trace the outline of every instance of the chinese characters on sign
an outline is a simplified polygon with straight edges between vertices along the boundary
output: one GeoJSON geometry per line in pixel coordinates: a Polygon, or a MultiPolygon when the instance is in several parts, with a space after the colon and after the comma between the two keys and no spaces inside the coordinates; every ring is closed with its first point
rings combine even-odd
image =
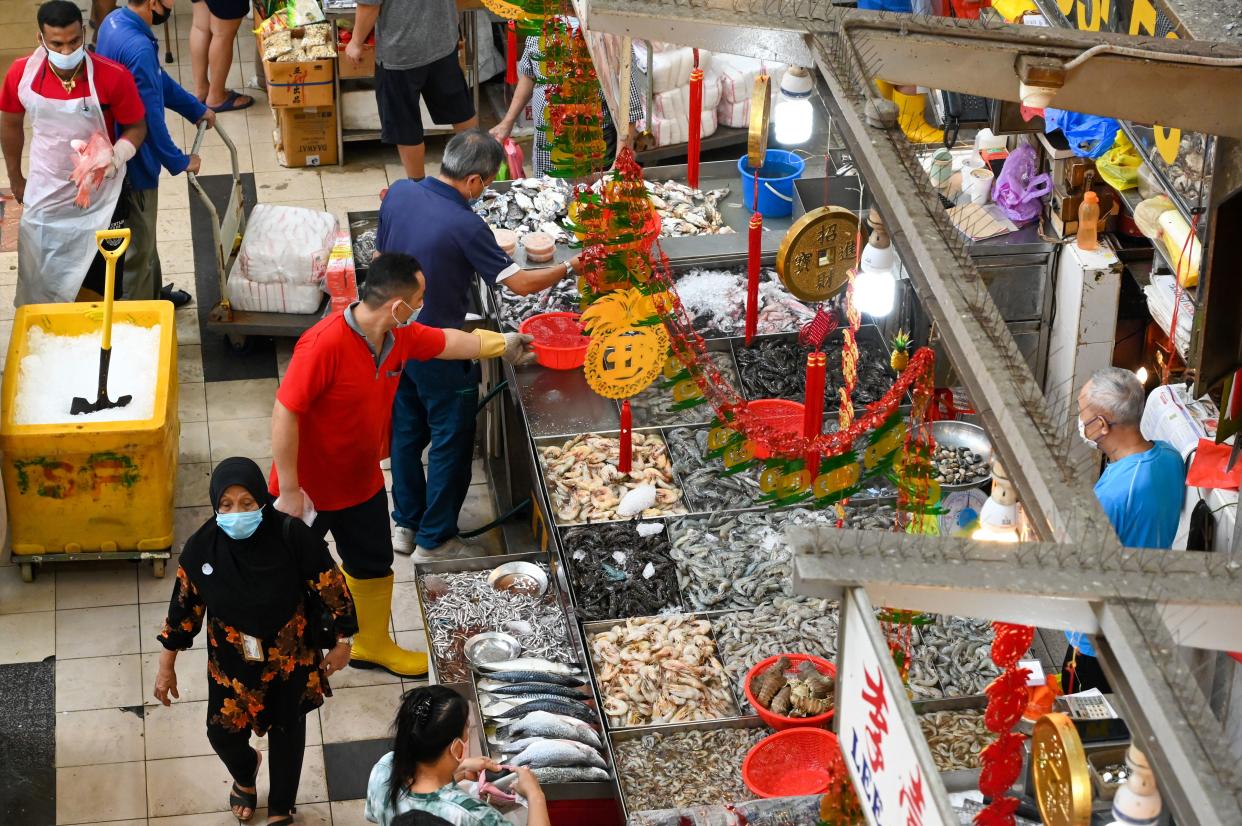
{"type": "Polygon", "coordinates": [[[837,728],[845,762],[869,823],[873,826],[941,826],[955,822],[940,776],[936,771],[905,694],[883,636],[866,595],[861,589],[848,589],[842,604],[842,636],[838,662],[837,728]]]}

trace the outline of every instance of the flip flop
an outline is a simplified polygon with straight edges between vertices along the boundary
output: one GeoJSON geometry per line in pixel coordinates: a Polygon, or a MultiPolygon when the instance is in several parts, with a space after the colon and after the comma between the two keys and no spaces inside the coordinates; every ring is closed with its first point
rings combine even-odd
{"type": "Polygon", "coordinates": [[[160,294],[160,299],[172,302],[176,309],[189,304],[193,297],[186,291],[172,288],[170,284],[162,287],[160,294]]]}
{"type": "Polygon", "coordinates": [[[229,796],[230,812],[234,808],[250,809],[251,815],[245,818],[237,818],[239,823],[247,823],[258,809],[257,778],[262,761],[262,754],[256,750],[256,764],[255,775],[251,785],[256,790],[252,792],[244,792],[235,781],[232,785],[229,796]]]}
{"type": "Polygon", "coordinates": [[[229,90],[225,101],[220,104],[207,107],[218,113],[236,111],[240,111],[250,107],[254,104],[254,98],[247,95],[243,95],[233,90],[229,90]],[[242,98],[246,98],[247,102],[239,105],[237,101],[242,98]]]}

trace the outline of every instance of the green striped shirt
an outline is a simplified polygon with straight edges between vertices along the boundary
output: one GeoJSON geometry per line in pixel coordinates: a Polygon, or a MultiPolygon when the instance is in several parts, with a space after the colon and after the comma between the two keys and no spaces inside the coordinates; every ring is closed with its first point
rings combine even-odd
{"type": "Polygon", "coordinates": [[[394,808],[390,799],[391,770],[393,754],[389,752],[382,757],[373,768],[369,778],[365,813],[368,821],[385,826],[389,826],[395,817],[409,811],[423,811],[441,818],[454,826],[511,826],[500,813],[489,805],[466,794],[456,784],[450,783],[432,793],[414,793],[404,789],[394,808]]]}

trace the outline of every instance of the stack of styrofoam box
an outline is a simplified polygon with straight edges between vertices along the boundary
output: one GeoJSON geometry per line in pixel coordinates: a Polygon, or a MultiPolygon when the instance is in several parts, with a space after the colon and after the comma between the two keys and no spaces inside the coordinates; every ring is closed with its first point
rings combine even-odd
{"type": "MultiPolygon", "coordinates": [[[[647,66],[646,49],[640,46],[634,50],[638,69],[649,76],[653,84],[650,123],[658,147],[687,142],[689,135],[690,74],[694,66],[692,48],[653,42],[652,66],[647,66]]],[[[699,67],[704,71],[701,137],[713,135],[717,128],[717,108],[721,97],[720,78],[712,68],[712,54],[700,49],[699,67]]]]}
{"type": "Polygon", "coordinates": [[[770,78],[774,106],[779,92],[780,83],[786,68],[785,64],[761,61],[742,56],[718,54],[714,57],[713,66],[720,78],[721,92],[716,114],[720,125],[744,129],[749,126],[750,106],[755,79],[766,70],[770,78]]]}

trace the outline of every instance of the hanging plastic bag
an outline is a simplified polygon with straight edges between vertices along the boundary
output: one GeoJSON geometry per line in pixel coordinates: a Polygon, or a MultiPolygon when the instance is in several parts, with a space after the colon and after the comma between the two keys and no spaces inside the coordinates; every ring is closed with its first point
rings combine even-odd
{"type": "Polygon", "coordinates": [[[1139,186],[1139,171],[1142,161],[1126,134],[1120,131],[1116,136],[1112,147],[1096,160],[1096,168],[1103,180],[1119,192],[1139,186]]]}
{"type": "Polygon", "coordinates": [[[1048,108],[1044,114],[1047,133],[1058,130],[1062,132],[1075,155],[1096,159],[1109,150],[1113,145],[1119,130],[1119,124],[1115,119],[1048,108]]]}
{"type": "Polygon", "coordinates": [[[99,188],[113,164],[113,144],[101,131],[91,135],[88,141],[74,140],[70,142],[70,147],[77,156],[69,179],[79,188],[74,203],[83,208],[89,207],[93,195],[99,188]]]}
{"type": "Polygon", "coordinates": [[[510,179],[521,179],[526,177],[526,172],[524,168],[524,153],[520,145],[510,138],[506,138],[503,142],[503,147],[508,171],[510,179]]]}
{"type": "Polygon", "coordinates": [[[1030,144],[1021,144],[1009,155],[992,189],[992,199],[1010,220],[1019,225],[1031,222],[1039,216],[1042,204],[1041,199],[1053,190],[1050,174],[1036,174],[1037,164],[1036,151],[1030,144]]]}

